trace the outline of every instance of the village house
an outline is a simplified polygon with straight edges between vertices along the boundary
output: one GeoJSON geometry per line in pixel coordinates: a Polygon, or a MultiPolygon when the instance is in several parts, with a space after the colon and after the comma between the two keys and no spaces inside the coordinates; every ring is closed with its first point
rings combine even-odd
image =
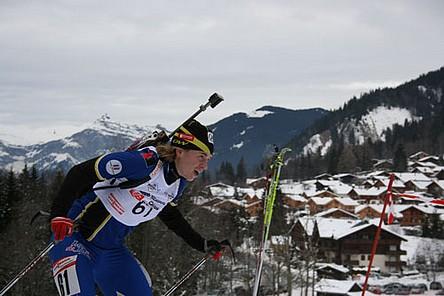
{"type": "Polygon", "coordinates": [[[410,191],[421,192],[425,192],[428,190],[428,186],[433,182],[429,181],[411,180],[405,183],[406,190],[410,191]]]}
{"type": "Polygon", "coordinates": [[[424,158],[425,157],[429,156],[429,154],[423,151],[418,151],[420,152],[417,152],[413,154],[408,157],[408,160],[413,161],[417,161],[424,158]]]}
{"type": "MultiPolygon", "coordinates": [[[[376,225],[355,220],[334,219],[306,217],[302,217],[296,223],[292,229],[291,234],[301,250],[305,249],[307,245],[304,240],[311,239],[319,259],[323,262],[340,264],[350,268],[355,267],[363,267],[368,266],[373,240],[377,227],[376,225]]],[[[405,263],[401,259],[401,255],[406,255],[406,252],[400,249],[401,241],[407,241],[403,237],[383,227],[381,231],[379,243],[376,252],[374,260],[374,266],[378,266],[382,272],[400,272],[405,263]]]]}
{"type": "Polygon", "coordinates": [[[354,213],[355,207],[359,205],[357,202],[349,198],[331,197],[311,197],[308,201],[309,210],[311,215],[324,211],[329,209],[336,208],[342,209],[351,213],[354,213]]]}
{"type": "Polygon", "coordinates": [[[444,197],[444,180],[440,180],[436,181],[432,181],[432,183],[427,186],[427,193],[428,193],[436,197],[437,198],[444,197]]]}
{"type": "Polygon", "coordinates": [[[330,218],[341,219],[358,219],[360,218],[356,215],[348,211],[342,209],[336,208],[331,208],[331,209],[315,214],[316,217],[330,218]]]}
{"type": "Polygon", "coordinates": [[[400,225],[403,226],[413,226],[422,225],[427,217],[429,217],[438,211],[435,208],[415,205],[411,205],[400,211],[401,215],[402,213],[402,217],[400,220],[400,225]]]}
{"type": "Polygon", "coordinates": [[[374,187],[370,188],[353,188],[348,194],[352,199],[357,200],[361,200],[365,203],[369,204],[373,201],[383,201],[386,191],[387,188],[383,187],[379,188],[374,187]]]}
{"type": "Polygon", "coordinates": [[[387,159],[379,160],[375,159],[373,165],[373,169],[376,170],[386,170],[384,171],[390,170],[393,168],[393,164],[392,160],[385,160],[387,159]]]}
{"type": "Polygon", "coordinates": [[[317,263],[316,266],[316,270],[318,278],[319,279],[328,279],[341,280],[341,281],[345,280],[349,277],[350,273],[350,270],[344,266],[332,263],[317,263]]]}
{"type": "Polygon", "coordinates": [[[296,209],[304,209],[306,204],[307,204],[307,199],[301,195],[285,194],[282,198],[283,204],[288,206],[289,208],[296,209]]]}
{"type": "Polygon", "coordinates": [[[382,211],[382,205],[367,204],[365,205],[361,205],[355,208],[355,214],[361,219],[369,219],[380,218],[382,211]]]}

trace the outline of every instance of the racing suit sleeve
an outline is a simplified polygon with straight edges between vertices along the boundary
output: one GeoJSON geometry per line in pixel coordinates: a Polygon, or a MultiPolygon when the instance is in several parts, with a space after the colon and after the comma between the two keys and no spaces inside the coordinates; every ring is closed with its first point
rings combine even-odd
{"type": "Polygon", "coordinates": [[[200,234],[196,232],[186,220],[178,209],[170,204],[168,204],[159,214],[158,216],[165,225],[177,235],[182,238],[185,242],[193,248],[201,252],[205,252],[205,240],[200,234]]]}
{"type": "Polygon", "coordinates": [[[95,171],[95,164],[99,156],[79,164],[70,169],[65,178],[58,193],[57,194],[52,204],[51,213],[50,218],[59,217],[65,217],[67,213],[74,201],[76,199],[82,196],[89,191],[90,191],[94,184],[100,181],[100,180],[95,171]]]}
{"type": "Polygon", "coordinates": [[[81,197],[86,193],[92,190],[93,186],[97,183],[106,179],[121,178],[125,178],[129,180],[137,180],[145,178],[154,168],[158,158],[154,152],[146,148],[140,151],[118,152],[108,154],[88,160],[75,166],[69,170],[52,205],[50,218],[59,217],[66,217],[71,207],[75,200],[81,197]]]}

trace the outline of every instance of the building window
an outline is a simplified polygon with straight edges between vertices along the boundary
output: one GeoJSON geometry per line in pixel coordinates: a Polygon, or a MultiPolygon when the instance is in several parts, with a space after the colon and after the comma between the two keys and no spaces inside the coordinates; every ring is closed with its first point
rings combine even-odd
{"type": "Polygon", "coordinates": [[[365,255],[361,255],[361,261],[365,260],[365,255]]]}
{"type": "Polygon", "coordinates": [[[389,248],[390,251],[396,251],[397,250],[397,246],[395,245],[390,245],[389,248]]]}

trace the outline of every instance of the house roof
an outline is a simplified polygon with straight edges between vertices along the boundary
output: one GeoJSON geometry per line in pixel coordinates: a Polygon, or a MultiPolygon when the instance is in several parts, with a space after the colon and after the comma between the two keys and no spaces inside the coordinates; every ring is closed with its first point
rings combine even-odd
{"type": "Polygon", "coordinates": [[[347,211],[337,208],[332,208],[325,211],[321,212],[320,212],[314,215],[315,216],[319,217],[323,217],[328,215],[337,211],[341,212],[351,217],[352,218],[359,219],[359,217],[347,211]]]}
{"type": "Polygon", "coordinates": [[[317,263],[316,265],[316,269],[318,270],[322,269],[329,268],[336,270],[342,273],[348,273],[350,270],[344,266],[343,265],[339,265],[334,263],[317,263]]]}
{"type": "Polygon", "coordinates": [[[380,188],[373,187],[369,188],[353,188],[352,191],[353,191],[360,196],[379,196],[385,192],[386,190],[386,188],[380,188]]]}
{"type": "MultiPolygon", "coordinates": [[[[374,227],[372,226],[378,227],[378,225],[376,225],[373,223],[364,223],[366,224],[357,225],[340,234],[335,237],[336,239],[340,239],[348,236],[351,234],[358,232],[369,227],[374,227]]],[[[407,241],[407,239],[395,232],[386,227],[387,226],[382,225],[381,227],[381,231],[382,230],[392,234],[393,235],[398,237],[402,240],[407,241]]]]}
{"type": "Polygon", "coordinates": [[[406,184],[409,183],[413,184],[415,187],[421,190],[426,190],[429,185],[433,183],[432,182],[431,180],[427,181],[417,180],[409,180],[411,181],[407,181],[406,184]]]}
{"type": "Polygon", "coordinates": [[[358,202],[348,197],[311,197],[310,200],[312,200],[315,204],[320,205],[325,205],[329,203],[334,200],[335,200],[344,205],[345,206],[358,206],[359,204],[358,202]]]}
{"type": "Polygon", "coordinates": [[[403,172],[401,173],[398,172],[394,173],[395,177],[405,183],[406,182],[414,180],[415,181],[431,181],[431,179],[425,175],[421,173],[409,173],[403,172]]]}
{"type": "Polygon", "coordinates": [[[341,281],[342,280],[325,279],[320,280],[315,286],[315,291],[319,293],[343,294],[345,295],[352,290],[353,287],[357,286],[362,289],[362,287],[357,283],[353,281],[349,280],[345,280],[341,281]]]}

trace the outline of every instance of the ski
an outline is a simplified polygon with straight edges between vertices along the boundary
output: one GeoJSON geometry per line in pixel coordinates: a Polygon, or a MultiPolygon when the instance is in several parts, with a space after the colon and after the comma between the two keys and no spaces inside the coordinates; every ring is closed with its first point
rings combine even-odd
{"type": "Polygon", "coordinates": [[[279,182],[281,169],[284,164],[284,154],[292,150],[289,148],[284,148],[278,151],[276,156],[271,165],[272,177],[270,183],[264,202],[264,217],[262,233],[256,270],[255,278],[255,282],[253,292],[253,296],[257,296],[258,295],[265,252],[265,244],[268,239],[274,204],[276,196],[277,187],[279,182]]]}

